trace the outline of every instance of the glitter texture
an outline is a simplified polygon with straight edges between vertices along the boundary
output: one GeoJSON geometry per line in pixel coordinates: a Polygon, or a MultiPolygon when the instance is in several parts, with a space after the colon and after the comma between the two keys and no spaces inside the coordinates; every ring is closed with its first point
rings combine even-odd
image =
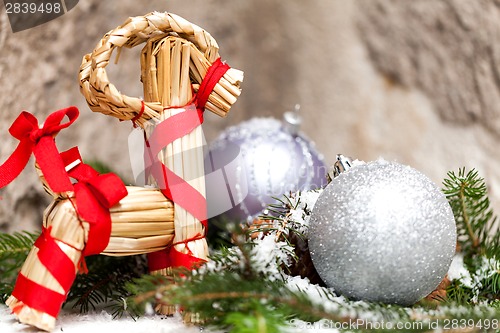
{"type": "Polygon", "coordinates": [[[433,291],[444,277],[450,266],[456,247],[456,225],[451,209],[445,197],[436,185],[424,175],[412,168],[396,163],[381,160],[354,167],[337,177],[327,186],[318,199],[311,216],[309,235],[309,245],[314,266],[325,283],[338,293],[352,299],[409,305],[413,304],[433,291]]]}

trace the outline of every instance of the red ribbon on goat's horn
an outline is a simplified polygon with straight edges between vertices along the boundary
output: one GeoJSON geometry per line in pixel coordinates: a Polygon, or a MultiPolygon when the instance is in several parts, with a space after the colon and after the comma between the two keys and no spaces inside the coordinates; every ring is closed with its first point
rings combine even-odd
{"type": "Polygon", "coordinates": [[[196,105],[199,110],[203,111],[208,100],[210,95],[214,89],[216,85],[225,74],[231,67],[219,58],[208,68],[206,75],[202,81],[198,90],[196,98],[196,105]]]}
{"type": "Polygon", "coordinates": [[[68,107],[68,108],[57,111],[48,116],[44,124],[40,126],[37,119],[30,112],[23,111],[14,122],[9,130],[12,136],[21,141],[16,149],[0,168],[0,188],[4,187],[13,181],[23,170],[27,164],[33,152],[49,186],[55,192],[60,192],[71,191],[73,187],[69,178],[65,170],[64,164],[55,145],[54,136],[61,130],[69,126],[76,120],[79,115],[79,110],[75,107],[68,107]],[[63,123],[61,122],[67,116],[70,121],[63,123]]]}
{"type": "MultiPolygon", "coordinates": [[[[87,164],[79,163],[68,171],[69,176],[79,181],[74,185],[76,201],[76,208],[79,216],[84,220],[89,223],[90,227],[87,242],[82,254],[85,256],[101,253],[107,246],[109,242],[111,231],[111,220],[109,209],[116,204],[127,195],[127,189],[119,177],[112,173],[104,174],[100,174],[87,164]]],[[[60,154],[66,166],[76,161],[82,161],[78,148],[75,147],[60,154]]]]}

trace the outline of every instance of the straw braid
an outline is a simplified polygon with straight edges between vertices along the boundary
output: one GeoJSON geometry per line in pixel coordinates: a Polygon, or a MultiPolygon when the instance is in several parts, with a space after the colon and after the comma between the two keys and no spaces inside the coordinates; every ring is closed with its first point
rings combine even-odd
{"type": "MultiPolygon", "coordinates": [[[[219,57],[217,43],[208,32],[178,16],[170,13],[153,12],[143,16],[129,18],[124,24],[109,32],[105,35],[92,52],[84,56],[80,69],[79,79],[81,91],[88,103],[92,111],[114,116],[122,120],[131,120],[141,111],[142,105],[141,99],[127,96],[120,93],[116,87],[109,81],[105,68],[109,62],[114,49],[124,47],[134,47],[152,38],[159,36],[172,36],[184,38],[193,44],[199,53],[196,69],[199,73],[193,75],[193,80],[199,84],[206,73],[206,69],[219,57]]],[[[234,69],[226,74],[223,81],[214,91],[207,105],[207,109],[220,115],[224,116],[240,92],[239,85],[243,78],[243,72],[234,69]],[[220,98],[217,89],[220,91],[229,89],[232,95],[225,108],[221,109],[217,102],[220,98]]],[[[149,119],[158,119],[165,105],[148,101],[144,106],[143,116],[135,121],[141,127],[149,119]]]]}

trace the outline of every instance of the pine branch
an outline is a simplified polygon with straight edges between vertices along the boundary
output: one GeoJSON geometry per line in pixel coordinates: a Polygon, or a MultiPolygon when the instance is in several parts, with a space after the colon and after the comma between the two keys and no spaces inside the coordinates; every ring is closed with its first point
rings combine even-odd
{"type": "Polygon", "coordinates": [[[137,315],[123,306],[123,300],[131,295],[125,288],[125,284],[129,282],[133,279],[142,276],[146,271],[146,260],[144,256],[113,257],[101,256],[92,256],[86,258],[87,265],[89,270],[89,274],[78,275],[68,295],[65,305],[74,308],[79,308],[80,312],[85,313],[98,307],[111,306],[114,315],[120,316],[126,313],[133,317],[137,315]]]}
{"type": "Polygon", "coordinates": [[[490,234],[496,222],[496,218],[493,213],[490,207],[490,202],[487,193],[487,188],[483,178],[478,176],[478,172],[473,169],[466,173],[464,168],[458,170],[458,175],[453,172],[447,174],[448,178],[443,182],[444,186],[443,190],[452,208],[457,224],[458,239],[461,249],[465,254],[467,258],[488,254],[500,258],[500,249],[497,238],[490,234]]]}
{"type": "Polygon", "coordinates": [[[466,286],[462,281],[454,281],[447,290],[448,299],[463,304],[474,304],[481,301],[490,303],[495,300],[500,298],[500,232],[495,230],[497,220],[491,208],[484,179],[479,176],[477,171],[473,170],[466,173],[464,168],[458,170],[458,176],[453,172],[448,172],[448,177],[444,182],[444,192],[452,208],[457,224],[458,241],[464,257],[464,261],[470,274],[470,280],[475,283],[471,287],[469,281],[466,286]]]}
{"type": "Polygon", "coordinates": [[[35,241],[39,234],[27,232],[26,231],[12,234],[0,233],[0,299],[3,303],[12,292],[18,273],[22,266],[35,241]]]}
{"type": "MultiPolygon", "coordinates": [[[[452,320],[487,320],[492,321],[500,317],[500,310],[485,306],[463,306],[453,303],[437,308],[428,308],[420,306],[410,308],[381,304],[361,302],[351,302],[337,297],[324,288],[322,298],[314,299],[305,291],[293,291],[282,281],[250,281],[242,279],[240,275],[229,272],[213,273],[201,276],[188,274],[186,277],[184,270],[183,277],[157,277],[147,276],[135,281],[133,285],[139,296],[132,298],[132,304],[141,304],[158,301],[166,305],[177,305],[187,312],[196,313],[202,325],[234,332],[248,332],[245,328],[251,327],[253,332],[282,332],[284,327],[301,322],[316,322],[320,320],[327,320],[326,324],[347,327],[353,324],[356,329],[365,332],[394,332],[396,325],[404,325],[406,332],[424,332],[430,330],[429,323],[434,323],[432,329],[442,328],[452,320]],[[376,326],[383,320],[386,324],[386,330],[376,326]]],[[[464,332],[485,331],[479,328],[475,330],[469,327],[455,332],[464,332]]]]}
{"type": "Polygon", "coordinates": [[[37,233],[32,233],[25,231],[23,232],[17,232],[13,234],[0,233],[0,258],[9,257],[14,257],[19,255],[23,256],[27,256],[33,245],[35,240],[40,235],[37,233]]]}

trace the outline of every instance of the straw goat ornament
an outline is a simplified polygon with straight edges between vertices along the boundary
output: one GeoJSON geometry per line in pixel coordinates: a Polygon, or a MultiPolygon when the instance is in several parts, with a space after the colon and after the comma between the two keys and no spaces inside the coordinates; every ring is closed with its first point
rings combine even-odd
{"type": "MultiPolygon", "coordinates": [[[[91,53],[84,56],[79,75],[80,89],[92,111],[114,116],[120,120],[129,120],[144,130],[146,172],[150,187],[125,186],[115,174],[101,175],[84,163],[76,147],[60,154],[53,140],[58,132],[72,124],[80,113],[74,106],[50,114],[42,126],[29,112],[23,112],[11,126],[9,133],[20,141],[17,149],[0,168],[0,187],[6,186],[22,171],[33,153],[36,159],[36,169],[47,192],[55,198],[44,214],[42,233],[36,242],[19,274],[14,291],[7,303],[21,322],[46,330],[53,330],[57,316],[78,271],[85,271],[84,256],[99,253],[116,256],[148,253],[150,271],[157,274],[167,274],[170,267],[183,266],[190,268],[207,260],[205,188],[201,125],[205,109],[224,117],[239,95],[243,72],[231,68],[220,60],[217,43],[206,31],[176,15],[156,12],[142,16],[129,18],[124,24],[106,34],[91,53]],[[108,79],[105,69],[114,50],[124,47],[131,48],[146,42],[141,54],[141,77],[144,88],[144,100],[123,95],[108,79]]],[[[171,308],[159,308],[162,313],[172,312],[171,308]]]]}

